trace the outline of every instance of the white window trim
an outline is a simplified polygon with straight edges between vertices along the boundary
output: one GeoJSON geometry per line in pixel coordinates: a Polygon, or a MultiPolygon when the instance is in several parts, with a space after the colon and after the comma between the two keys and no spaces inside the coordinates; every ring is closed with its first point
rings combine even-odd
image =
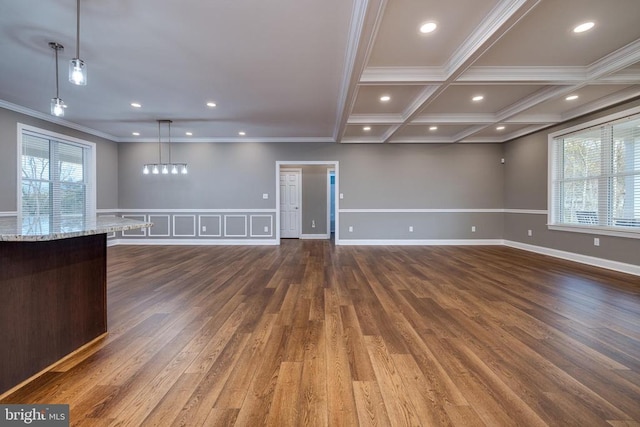
{"type": "Polygon", "coordinates": [[[611,122],[640,113],[640,106],[612,114],[567,128],[548,134],[548,177],[547,181],[548,185],[548,202],[547,228],[551,230],[592,234],[640,239],[640,231],[627,231],[621,228],[595,226],[586,226],[563,224],[555,224],[554,220],[557,207],[553,203],[554,197],[553,176],[554,154],[554,140],[555,138],[581,130],[611,122]]]}
{"type": "Polygon", "coordinates": [[[22,193],[21,189],[22,177],[22,138],[24,131],[39,134],[45,137],[55,139],[64,142],[68,142],[85,146],[90,147],[88,163],[88,176],[91,182],[90,189],[87,193],[88,200],[87,201],[88,210],[87,214],[90,218],[96,215],[97,197],[96,152],[96,144],[92,142],[73,137],[28,125],[17,123],[17,153],[16,157],[17,165],[17,179],[16,183],[17,203],[17,211],[19,219],[22,215],[22,193]]]}

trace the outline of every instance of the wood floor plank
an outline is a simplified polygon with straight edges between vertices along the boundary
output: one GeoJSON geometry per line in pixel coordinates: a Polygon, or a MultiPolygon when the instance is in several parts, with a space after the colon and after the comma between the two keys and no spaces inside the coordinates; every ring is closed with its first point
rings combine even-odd
{"type": "Polygon", "coordinates": [[[287,239],[278,247],[156,246],[117,246],[108,249],[108,336],[2,399],[1,403],[68,403],[73,426],[384,426],[414,425],[433,426],[640,426],[640,278],[501,246],[397,246],[381,247],[335,246],[329,241],[287,239]]]}

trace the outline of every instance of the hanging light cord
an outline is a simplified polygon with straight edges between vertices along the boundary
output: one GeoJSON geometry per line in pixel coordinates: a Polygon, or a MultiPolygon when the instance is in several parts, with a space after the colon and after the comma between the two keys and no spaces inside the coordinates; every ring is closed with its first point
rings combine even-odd
{"type": "Polygon", "coordinates": [[[79,53],[80,47],[80,0],[77,0],[77,37],[76,54],[76,58],[79,59],[80,57],[79,53]]]}
{"type": "Polygon", "coordinates": [[[158,138],[159,156],[159,164],[161,164],[162,163],[161,158],[161,122],[159,119],[158,124],[158,138]]]}
{"type": "Polygon", "coordinates": [[[58,52],[59,48],[57,45],[53,47],[55,52],[55,65],[56,85],[56,98],[59,98],[59,84],[58,79],[59,81],[58,68],[58,52]]]}
{"type": "Polygon", "coordinates": [[[171,121],[169,121],[168,124],[168,138],[169,156],[169,164],[173,163],[172,162],[171,153],[171,121]]]}

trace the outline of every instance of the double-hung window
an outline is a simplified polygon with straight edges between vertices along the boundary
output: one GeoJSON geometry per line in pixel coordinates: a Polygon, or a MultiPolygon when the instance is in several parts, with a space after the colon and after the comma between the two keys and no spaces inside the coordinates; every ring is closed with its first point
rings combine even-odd
{"type": "Polygon", "coordinates": [[[549,168],[550,172],[549,205],[549,228],[571,231],[593,232],[640,238],[640,115],[637,110],[605,118],[580,126],[549,135],[549,168]]]}
{"type": "Polygon", "coordinates": [[[95,216],[96,197],[95,192],[95,144],[77,139],[24,125],[19,125],[18,134],[19,179],[18,184],[19,215],[22,221],[24,232],[43,234],[55,231],[69,231],[82,226],[87,219],[95,216]]]}

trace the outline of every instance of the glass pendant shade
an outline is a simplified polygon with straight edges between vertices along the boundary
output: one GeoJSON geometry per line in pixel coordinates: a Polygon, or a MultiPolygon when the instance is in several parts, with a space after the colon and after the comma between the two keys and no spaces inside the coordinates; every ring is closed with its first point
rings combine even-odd
{"type": "Polygon", "coordinates": [[[169,173],[168,166],[167,164],[163,164],[162,167],[162,174],[166,174],[165,175],[169,173]]]}
{"type": "Polygon", "coordinates": [[[158,165],[153,165],[152,172],[154,174],[159,174],[159,170],[158,165]]]}
{"type": "Polygon", "coordinates": [[[55,97],[57,98],[52,98],[51,103],[51,114],[58,117],[63,117],[64,115],[64,110],[66,106],[61,98],[55,97]]]}
{"type": "Polygon", "coordinates": [[[69,66],[69,81],[76,85],[83,86],[87,84],[87,70],[86,65],[82,59],[78,58],[75,58],[70,61],[69,66]]]}
{"type": "Polygon", "coordinates": [[[149,172],[149,168],[148,165],[144,165],[143,172],[143,174],[148,175],[150,171],[149,172]]]}
{"type": "Polygon", "coordinates": [[[173,164],[175,165],[172,165],[171,173],[174,174],[178,174],[178,170],[177,165],[173,164]]]}
{"type": "Polygon", "coordinates": [[[181,173],[183,174],[187,174],[188,173],[187,166],[185,163],[184,165],[182,165],[181,173]]]}

